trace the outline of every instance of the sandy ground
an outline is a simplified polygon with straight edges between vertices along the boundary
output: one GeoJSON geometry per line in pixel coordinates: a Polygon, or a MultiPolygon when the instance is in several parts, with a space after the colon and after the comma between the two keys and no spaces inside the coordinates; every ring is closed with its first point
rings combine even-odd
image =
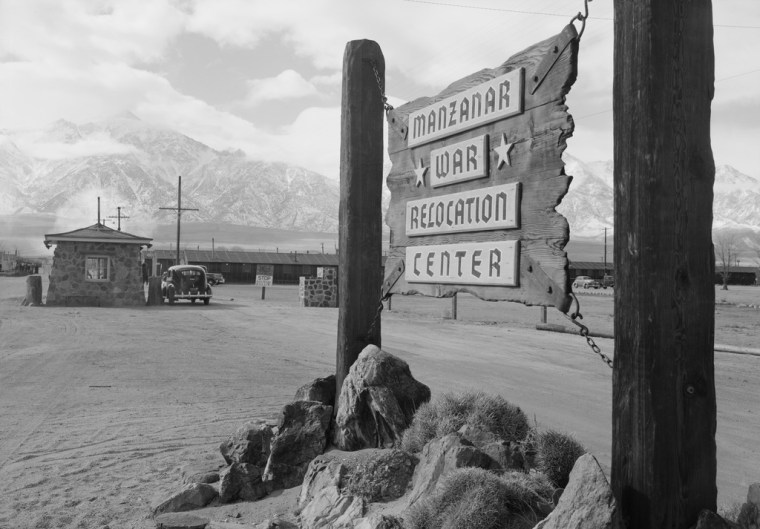
{"type": "MultiPolygon", "coordinates": [[[[259,287],[229,285],[217,286],[211,306],[187,304],[127,309],[46,307],[23,307],[24,279],[0,277],[0,528],[151,528],[150,507],[181,487],[180,468],[187,463],[222,464],[217,445],[245,421],[255,418],[274,419],[299,385],[334,371],[337,309],[305,309],[297,306],[297,288],[268,287],[266,300],[261,300],[259,287]]],[[[467,296],[459,297],[457,322],[449,319],[451,301],[396,296],[391,311],[382,313],[383,347],[408,361],[415,377],[429,385],[434,396],[446,391],[482,390],[502,394],[542,424],[573,433],[608,469],[610,460],[611,372],[580,337],[534,330],[540,309],[505,303],[485,303],[467,296]]],[[[742,500],[750,483],[760,481],[759,413],[760,357],[716,353],[716,383],[718,395],[718,470],[719,504],[742,500]]],[[[760,347],[760,310],[737,304],[759,303],[760,288],[747,287],[718,293],[727,300],[716,309],[716,342],[745,347],[760,347]]],[[[204,510],[213,519],[253,523],[293,509],[294,489],[262,502],[230,505],[204,510]]],[[[585,323],[593,330],[612,332],[612,300],[610,291],[580,296],[585,323]]],[[[597,339],[602,350],[612,356],[612,339],[597,339]]],[[[549,322],[568,323],[551,308],[549,322]]]]}

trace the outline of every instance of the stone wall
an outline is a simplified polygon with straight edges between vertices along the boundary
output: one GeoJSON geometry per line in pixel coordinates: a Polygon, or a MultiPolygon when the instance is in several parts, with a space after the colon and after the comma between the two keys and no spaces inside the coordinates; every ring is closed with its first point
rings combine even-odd
{"type": "Polygon", "coordinates": [[[317,267],[317,277],[300,277],[299,282],[299,295],[300,305],[304,307],[330,307],[334,308],[338,306],[338,299],[337,294],[338,288],[337,268],[333,267],[317,267]]]}
{"type": "Polygon", "coordinates": [[[55,248],[53,264],[50,274],[46,304],[64,306],[128,306],[145,304],[145,296],[141,273],[140,246],[135,244],[64,242],[59,242],[55,248]],[[87,256],[107,257],[109,262],[109,276],[107,280],[93,281],[86,278],[85,264],[87,256]]]}

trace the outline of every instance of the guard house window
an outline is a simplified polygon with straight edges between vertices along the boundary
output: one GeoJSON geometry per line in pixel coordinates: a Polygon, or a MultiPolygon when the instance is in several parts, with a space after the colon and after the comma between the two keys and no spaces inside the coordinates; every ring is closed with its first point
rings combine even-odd
{"type": "Polygon", "coordinates": [[[110,266],[108,257],[100,256],[86,256],[86,262],[85,279],[88,281],[108,281],[110,276],[110,266]]]}

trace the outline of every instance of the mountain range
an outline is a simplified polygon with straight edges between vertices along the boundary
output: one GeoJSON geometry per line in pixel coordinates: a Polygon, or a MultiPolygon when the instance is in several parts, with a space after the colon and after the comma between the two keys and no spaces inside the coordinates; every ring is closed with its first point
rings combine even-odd
{"type": "MultiPolygon", "coordinates": [[[[219,151],[172,130],[154,127],[128,113],[102,121],[80,124],[60,120],[39,131],[0,131],[0,216],[48,215],[68,220],[66,230],[93,224],[96,219],[94,208],[99,195],[103,204],[102,218],[115,215],[117,205],[132,223],[172,224],[177,213],[158,209],[177,206],[177,176],[182,175],[182,207],[198,209],[183,213],[183,221],[314,232],[334,233],[338,231],[339,184],[335,180],[305,169],[282,163],[251,160],[242,151],[219,151]]],[[[613,162],[584,162],[565,153],[566,173],[574,176],[569,191],[557,209],[569,220],[572,239],[602,240],[605,228],[613,228],[613,162]]],[[[739,232],[745,249],[760,248],[760,180],[740,172],[728,165],[717,166],[714,190],[714,229],[739,232]]]]}
{"type": "MultiPolygon", "coordinates": [[[[182,175],[182,207],[198,209],[182,213],[187,221],[224,223],[272,228],[329,232],[337,232],[339,189],[337,183],[317,173],[282,163],[272,163],[250,160],[242,151],[218,151],[177,132],[150,126],[129,113],[100,122],[78,125],[61,119],[35,135],[29,147],[24,151],[18,144],[30,137],[9,131],[0,131],[0,184],[5,191],[0,199],[0,214],[41,213],[72,219],[80,218],[83,207],[92,211],[99,195],[104,203],[101,218],[116,214],[117,206],[131,219],[150,220],[157,223],[171,223],[176,214],[159,208],[177,206],[177,176],[182,175]],[[77,146],[82,146],[95,154],[77,156],[77,146]]],[[[98,215],[90,215],[93,224],[98,215]]]]}

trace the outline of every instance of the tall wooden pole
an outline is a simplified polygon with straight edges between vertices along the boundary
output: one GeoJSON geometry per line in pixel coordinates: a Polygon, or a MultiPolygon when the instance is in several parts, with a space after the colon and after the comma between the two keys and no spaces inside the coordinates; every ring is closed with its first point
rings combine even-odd
{"type": "Polygon", "coordinates": [[[629,529],[685,529],[695,524],[700,509],[716,509],[716,409],[714,379],[714,254],[711,240],[714,167],[710,139],[710,115],[714,86],[714,61],[711,0],[672,1],[648,0],[615,0],[614,133],[615,224],[613,253],[616,270],[615,323],[615,365],[613,377],[613,415],[612,486],[629,529]]]}
{"type": "Polygon", "coordinates": [[[178,178],[178,196],[177,219],[177,233],[176,256],[176,260],[175,264],[178,265],[181,263],[180,258],[180,228],[181,222],[180,222],[182,210],[181,197],[181,174],[178,178]]]}
{"type": "Polygon", "coordinates": [[[336,385],[339,394],[344,379],[362,349],[370,343],[380,346],[381,327],[377,310],[380,303],[381,286],[383,278],[381,274],[382,223],[381,200],[383,181],[383,131],[384,107],[379,83],[384,83],[385,67],[384,58],[378,44],[368,39],[348,42],[344,53],[341,116],[339,235],[339,308],[336,371],[336,385]]]}

